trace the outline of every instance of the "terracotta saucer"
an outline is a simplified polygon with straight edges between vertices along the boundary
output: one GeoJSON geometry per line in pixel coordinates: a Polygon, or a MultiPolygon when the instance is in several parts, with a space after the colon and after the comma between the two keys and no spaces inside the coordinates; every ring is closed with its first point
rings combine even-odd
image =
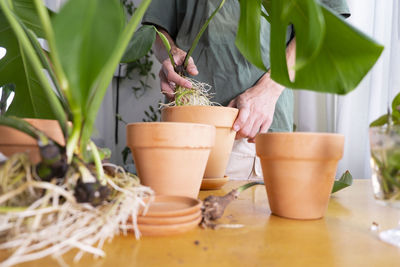
{"type": "Polygon", "coordinates": [[[177,234],[186,232],[192,229],[196,228],[201,221],[201,215],[199,216],[193,220],[188,222],[176,224],[162,225],[142,224],[138,224],[138,227],[140,231],[143,236],[165,236],[177,234]]]}
{"type": "MultiPolygon", "coordinates": [[[[155,197],[154,201],[151,203],[147,212],[145,215],[147,217],[173,217],[191,214],[199,211],[202,204],[201,200],[189,197],[183,196],[166,196],[160,195],[155,197]]],[[[138,216],[144,216],[140,211],[138,216]]]]}
{"type": "Polygon", "coordinates": [[[137,218],[137,222],[138,224],[155,225],[166,225],[184,223],[192,221],[196,219],[200,216],[201,216],[201,212],[200,210],[196,212],[186,215],[170,217],[159,217],[139,216],[137,218]]]}
{"type": "Polygon", "coordinates": [[[228,182],[229,178],[228,176],[224,176],[223,178],[203,178],[201,186],[201,190],[214,190],[219,189],[228,182]]]}

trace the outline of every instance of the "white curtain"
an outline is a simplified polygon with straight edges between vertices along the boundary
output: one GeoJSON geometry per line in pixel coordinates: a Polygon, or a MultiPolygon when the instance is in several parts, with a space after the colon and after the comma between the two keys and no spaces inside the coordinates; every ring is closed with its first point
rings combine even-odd
{"type": "Polygon", "coordinates": [[[355,26],[385,46],[384,52],[375,66],[359,85],[357,89],[345,96],[337,96],[301,91],[296,92],[295,121],[299,131],[335,132],[345,134],[345,147],[343,159],[339,163],[337,176],[341,175],[345,170],[349,170],[355,178],[370,178],[368,129],[369,123],[385,113],[394,96],[400,91],[400,35],[399,18],[400,8],[398,0],[366,0],[362,1],[356,0],[347,0],[352,16],[347,20],[355,26]]]}

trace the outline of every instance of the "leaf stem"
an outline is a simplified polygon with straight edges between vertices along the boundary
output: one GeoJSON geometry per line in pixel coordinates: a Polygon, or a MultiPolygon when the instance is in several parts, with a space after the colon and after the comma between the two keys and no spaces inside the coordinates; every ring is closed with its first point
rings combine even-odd
{"type": "Polygon", "coordinates": [[[184,65],[184,70],[186,70],[188,63],[188,61],[197,45],[201,37],[208,26],[210,22],[220,9],[221,9],[225,2],[225,0],[222,0],[219,5],[213,12],[210,17],[206,20],[205,24],[203,25],[192,44],[184,60],[183,67],[184,65]]]}
{"type": "Polygon", "coordinates": [[[44,31],[51,51],[50,55],[52,59],[52,62],[54,66],[56,74],[58,78],[61,89],[64,93],[71,104],[75,103],[74,102],[70,90],[68,90],[69,84],[59,59],[57,47],[56,48],[54,33],[51,24],[50,18],[47,10],[44,4],[43,5],[43,0],[34,0],[35,6],[44,31]]]}
{"type": "Polygon", "coordinates": [[[93,141],[89,141],[91,142],[89,143],[92,153],[94,161],[96,167],[97,177],[100,182],[102,185],[106,185],[107,182],[105,178],[104,177],[104,172],[99,152],[96,145],[95,145],[93,141]]]}
{"type": "Polygon", "coordinates": [[[171,46],[167,38],[163,33],[159,31],[153,26],[156,32],[159,36],[165,47],[167,52],[172,65],[174,68],[175,70],[177,66],[177,65],[174,60],[171,50],[171,46]]]}
{"type": "Polygon", "coordinates": [[[239,193],[253,186],[258,185],[264,185],[264,182],[262,181],[257,181],[255,182],[248,183],[244,185],[243,185],[238,188],[237,189],[237,190],[239,193]]]}

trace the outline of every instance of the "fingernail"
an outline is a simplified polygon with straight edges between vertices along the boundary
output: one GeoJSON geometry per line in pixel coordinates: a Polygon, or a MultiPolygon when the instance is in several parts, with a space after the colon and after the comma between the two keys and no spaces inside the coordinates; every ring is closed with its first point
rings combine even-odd
{"type": "Polygon", "coordinates": [[[186,82],[185,85],[186,88],[191,88],[192,86],[193,85],[189,82],[186,82]]]}
{"type": "Polygon", "coordinates": [[[235,124],[233,127],[233,130],[237,132],[238,130],[239,132],[240,127],[239,126],[235,124]]]}

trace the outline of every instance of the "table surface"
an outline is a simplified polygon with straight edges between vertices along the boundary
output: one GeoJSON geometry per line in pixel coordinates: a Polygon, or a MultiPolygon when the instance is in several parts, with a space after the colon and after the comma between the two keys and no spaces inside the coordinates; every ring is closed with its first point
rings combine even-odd
{"type": "MultiPolygon", "coordinates": [[[[229,206],[220,222],[228,224],[243,224],[243,228],[233,229],[226,228],[215,230],[198,228],[183,234],[166,237],[143,237],[136,241],[133,235],[115,237],[113,241],[105,245],[106,258],[94,259],[89,255],[84,256],[78,264],[72,264],[73,252],[67,254],[64,259],[73,266],[216,266],[380,266],[400,266],[400,249],[380,241],[375,233],[370,230],[372,222],[378,223],[381,230],[396,226],[400,216],[400,211],[395,209],[377,204],[374,200],[370,180],[356,180],[352,186],[336,193],[331,198],[326,215],[323,219],[306,221],[284,219],[270,214],[264,186],[254,187],[242,193],[238,200],[229,206]]],[[[199,194],[201,199],[211,194],[218,195],[224,194],[246,181],[231,181],[219,191],[203,191],[199,194]]],[[[52,259],[48,258],[42,260],[23,265],[25,266],[53,266],[57,263],[52,259]]]]}

